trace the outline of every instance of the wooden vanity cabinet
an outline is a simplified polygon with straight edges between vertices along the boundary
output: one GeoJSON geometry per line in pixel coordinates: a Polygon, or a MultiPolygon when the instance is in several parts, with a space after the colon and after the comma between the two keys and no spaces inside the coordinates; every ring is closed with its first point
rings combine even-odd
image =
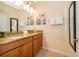
{"type": "Polygon", "coordinates": [[[0,56],[5,57],[32,57],[32,42],[25,44],[22,46],[14,49],[0,56]]]}
{"type": "Polygon", "coordinates": [[[3,57],[18,57],[19,56],[18,52],[19,53],[20,48],[15,48],[17,49],[14,49],[6,53],[1,55],[3,57]]]}
{"type": "Polygon", "coordinates": [[[23,38],[20,39],[15,41],[11,42],[1,45],[0,46],[0,56],[3,57],[30,57],[34,56],[39,52],[42,47],[42,34],[38,34],[36,35],[23,38]]]}
{"type": "Polygon", "coordinates": [[[21,49],[21,56],[24,57],[31,57],[32,55],[32,42],[31,42],[29,43],[28,43],[22,46],[21,49]]]}
{"type": "Polygon", "coordinates": [[[33,56],[34,56],[39,52],[38,43],[38,39],[34,39],[36,40],[33,40],[33,56]]]}
{"type": "Polygon", "coordinates": [[[42,47],[42,37],[38,38],[38,45],[39,51],[42,47]]]}
{"type": "Polygon", "coordinates": [[[32,37],[25,37],[27,38],[23,38],[19,40],[17,40],[13,42],[8,43],[0,46],[0,56],[4,56],[7,57],[5,56],[10,57],[14,57],[18,56],[19,57],[24,56],[28,56],[26,57],[32,56],[32,37]]]}
{"type": "Polygon", "coordinates": [[[33,56],[34,56],[39,52],[42,47],[42,34],[38,34],[38,35],[33,36],[33,56]]]}

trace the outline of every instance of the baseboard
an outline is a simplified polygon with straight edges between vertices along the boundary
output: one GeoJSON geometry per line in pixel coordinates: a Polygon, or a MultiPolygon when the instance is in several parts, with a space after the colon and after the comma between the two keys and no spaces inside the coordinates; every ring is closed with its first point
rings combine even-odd
{"type": "Polygon", "coordinates": [[[68,54],[62,51],[61,51],[54,49],[43,47],[43,49],[49,50],[49,51],[57,53],[62,55],[66,57],[70,57],[68,54]]]}

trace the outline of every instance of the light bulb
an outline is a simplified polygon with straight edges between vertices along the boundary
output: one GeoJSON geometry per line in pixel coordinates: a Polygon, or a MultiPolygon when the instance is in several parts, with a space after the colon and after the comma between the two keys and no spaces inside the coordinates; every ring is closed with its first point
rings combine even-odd
{"type": "Polygon", "coordinates": [[[31,15],[33,13],[35,13],[35,11],[31,6],[30,11],[31,15]]]}
{"type": "Polygon", "coordinates": [[[24,5],[24,9],[29,9],[30,7],[29,3],[28,5],[24,5]]]}
{"type": "Polygon", "coordinates": [[[32,12],[35,13],[35,12],[34,8],[32,12]]]}

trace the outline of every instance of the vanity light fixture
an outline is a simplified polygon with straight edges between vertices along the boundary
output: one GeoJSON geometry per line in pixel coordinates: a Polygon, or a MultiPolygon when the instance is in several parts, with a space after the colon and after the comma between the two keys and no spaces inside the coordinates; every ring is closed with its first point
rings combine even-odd
{"type": "Polygon", "coordinates": [[[28,10],[26,11],[32,14],[33,13],[35,13],[35,11],[33,7],[29,7],[31,6],[29,4],[25,5],[24,4],[24,9],[28,10]]]}
{"type": "Polygon", "coordinates": [[[30,12],[31,14],[35,13],[35,10],[32,8],[30,8],[30,12]]]}
{"type": "Polygon", "coordinates": [[[29,9],[30,7],[30,5],[28,3],[27,5],[23,5],[24,9],[29,9]]]}
{"type": "Polygon", "coordinates": [[[34,8],[32,12],[35,13],[36,11],[35,12],[34,8]]]}
{"type": "Polygon", "coordinates": [[[32,15],[33,11],[33,8],[31,6],[30,8],[30,12],[32,15]]]}
{"type": "Polygon", "coordinates": [[[28,12],[32,14],[35,13],[35,9],[32,7],[31,7],[29,3],[25,4],[23,3],[25,2],[21,1],[16,0],[18,1],[12,0],[10,1],[3,2],[5,3],[12,6],[13,7],[18,8],[16,9],[21,9],[22,8],[26,10],[28,12]]]}

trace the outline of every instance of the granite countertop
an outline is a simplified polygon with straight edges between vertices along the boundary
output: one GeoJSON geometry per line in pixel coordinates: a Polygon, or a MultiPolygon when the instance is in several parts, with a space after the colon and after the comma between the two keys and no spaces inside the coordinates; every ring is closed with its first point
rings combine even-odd
{"type": "Polygon", "coordinates": [[[8,43],[16,40],[20,40],[22,38],[31,36],[36,35],[42,32],[38,32],[36,33],[30,33],[29,35],[29,33],[25,35],[21,35],[10,37],[0,38],[0,45],[8,43]]]}

